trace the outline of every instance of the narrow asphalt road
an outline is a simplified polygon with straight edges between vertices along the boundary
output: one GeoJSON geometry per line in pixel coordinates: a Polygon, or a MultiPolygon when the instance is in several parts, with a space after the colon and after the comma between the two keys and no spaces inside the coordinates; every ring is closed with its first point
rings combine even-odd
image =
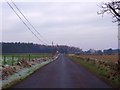
{"type": "Polygon", "coordinates": [[[25,80],[13,87],[14,88],[109,88],[111,87],[98,78],[93,74],[88,71],[82,67],[70,60],[63,55],[60,55],[58,59],[51,63],[40,69],[36,72],[30,76],[25,80]]]}

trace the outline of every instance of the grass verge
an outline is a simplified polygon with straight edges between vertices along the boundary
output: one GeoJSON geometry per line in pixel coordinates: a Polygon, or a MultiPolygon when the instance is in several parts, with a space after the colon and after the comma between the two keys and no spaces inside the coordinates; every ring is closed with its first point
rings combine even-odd
{"type": "Polygon", "coordinates": [[[109,84],[113,87],[116,88],[120,88],[120,76],[118,75],[115,76],[111,78],[107,77],[112,73],[108,72],[111,70],[107,70],[103,67],[101,67],[93,63],[90,63],[85,60],[85,59],[72,55],[74,56],[69,56],[68,54],[68,58],[69,58],[75,62],[79,64],[87,69],[91,72],[95,73],[96,75],[97,76],[109,84]]]}
{"type": "Polygon", "coordinates": [[[46,61],[40,64],[37,64],[29,68],[25,68],[21,70],[17,73],[16,73],[13,75],[9,76],[7,80],[2,81],[2,89],[7,89],[19,82],[20,82],[26,78],[30,75],[32,74],[40,68],[46,65],[51,62],[53,61],[46,61]]]}

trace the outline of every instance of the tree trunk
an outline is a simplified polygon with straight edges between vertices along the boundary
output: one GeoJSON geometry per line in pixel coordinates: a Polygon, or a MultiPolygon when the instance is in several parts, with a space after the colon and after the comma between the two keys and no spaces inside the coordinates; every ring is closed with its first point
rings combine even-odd
{"type": "Polygon", "coordinates": [[[120,21],[118,21],[118,63],[120,66],[120,21]]]}

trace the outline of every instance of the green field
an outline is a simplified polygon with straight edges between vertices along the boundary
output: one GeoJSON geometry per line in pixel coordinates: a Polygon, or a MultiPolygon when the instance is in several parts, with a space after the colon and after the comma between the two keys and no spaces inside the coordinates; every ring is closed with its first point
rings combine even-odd
{"type": "Polygon", "coordinates": [[[46,53],[42,53],[30,54],[26,53],[28,54],[4,54],[0,56],[0,64],[5,64],[12,65],[18,62],[19,61],[24,59],[25,60],[29,60],[29,61],[33,59],[39,58],[43,58],[48,57],[49,58],[53,55],[46,53]]]}

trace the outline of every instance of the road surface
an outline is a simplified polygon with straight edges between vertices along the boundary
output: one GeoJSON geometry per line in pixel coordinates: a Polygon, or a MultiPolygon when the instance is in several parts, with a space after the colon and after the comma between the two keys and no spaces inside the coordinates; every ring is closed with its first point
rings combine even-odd
{"type": "Polygon", "coordinates": [[[40,69],[36,72],[30,76],[25,80],[21,82],[12,88],[109,88],[111,87],[104,82],[98,78],[92,73],[91,73],[79,65],[70,60],[63,55],[60,55],[59,58],[51,63],[40,69]]]}

